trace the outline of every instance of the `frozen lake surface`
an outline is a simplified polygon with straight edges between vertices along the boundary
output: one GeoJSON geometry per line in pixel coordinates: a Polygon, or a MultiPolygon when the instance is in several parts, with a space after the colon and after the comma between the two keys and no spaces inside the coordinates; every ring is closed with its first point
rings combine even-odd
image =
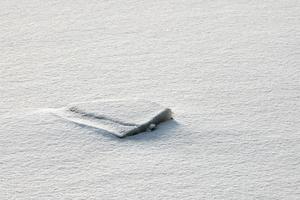
{"type": "Polygon", "coordinates": [[[197,0],[137,1],[72,1],[2,0],[0,7],[0,199],[187,199],[278,199],[297,200],[300,195],[300,16],[300,0],[208,1],[197,0]],[[65,120],[48,112],[39,112],[48,108],[62,108],[74,102],[114,99],[136,99],[145,99],[173,109],[175,119],[161,125],[156,130],[120,139],[97,129],[88,128],[65,120]]]}

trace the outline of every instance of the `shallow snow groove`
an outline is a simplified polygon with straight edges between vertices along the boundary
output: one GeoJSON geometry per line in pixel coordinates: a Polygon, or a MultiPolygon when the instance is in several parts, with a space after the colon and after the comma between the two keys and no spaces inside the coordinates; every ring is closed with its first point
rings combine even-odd
{"type": "Polygon", "coordinates": [[[111,100],[109,101],[95,101],[79,103],[73,103],[66,107],[52,111],[56,115],[65,119],[76,123],[82,125],[104,130],[109,132],[119,137],[123,137],[140,133],[149,130],[153,130],[159,123],[163,122],[172,118],[172,114],[171,110],[160,105],[156,103],[144,100],[111,100]]]}

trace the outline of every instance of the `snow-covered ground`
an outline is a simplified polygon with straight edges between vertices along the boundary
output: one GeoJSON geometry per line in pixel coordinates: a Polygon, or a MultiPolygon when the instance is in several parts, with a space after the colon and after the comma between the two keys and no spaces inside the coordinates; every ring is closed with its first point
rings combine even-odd
{"type": "Polygon", "coordinates": [[[300,0],[207,1],[203,0],[130,1],[78,0],[73,1],[1,0],[0,8],[0,199],[198,199],[300,199],[300,0]],[[157,130],[122,139],[106,134],[100,131],[72,123],[40,110],[62,107],[74,102],[113,99],[130,99],[134,98],[147,99],[171,108],[175,114],[175,120],[162,124],[157,130]]]}

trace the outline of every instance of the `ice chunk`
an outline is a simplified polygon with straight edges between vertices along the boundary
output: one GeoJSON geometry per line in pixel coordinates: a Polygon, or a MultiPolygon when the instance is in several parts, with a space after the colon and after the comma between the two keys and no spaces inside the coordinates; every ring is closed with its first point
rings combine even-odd
{"type": "Polygon", "coordinates": [[[65,108],[61,109],[56,112],[57,115],[62,117],[73,122],[92,127],[105,130],[119,137],[123,137],[140,133],[148,130],[152,130],[160,123],[164,121],[168,120],[172,118],[172,114],[171,110],[160,105],[156,103],[144,100],[119,100],[99,101],[76,103],[71,104],[65,108]]]}

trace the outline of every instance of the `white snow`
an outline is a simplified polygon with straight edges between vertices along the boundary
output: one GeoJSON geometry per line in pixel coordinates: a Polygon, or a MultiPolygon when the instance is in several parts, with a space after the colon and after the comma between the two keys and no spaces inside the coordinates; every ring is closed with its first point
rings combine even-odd
{"type": "Polygon", "coordinates": [[[0,199],[168,199],[196,200],[201,199],[299,199],[300,167],[300,5],[300,0],[207,1],[203,0],[128,1],[80,0],[70,1],[2,0],[0,6],[0,199]],[[172,109],[175,119],[159,125],[156,130],[120,139],[100,129],[93,129],[69,122],[48,112],[39,112],[47,108],[59,109],[73,102],[88,102],[100,99],[136,99],[148,100],[172,109]]]}
{"type": "Polygon", "coordinates": [[[78,103],[73,103],[65,108],[55,110],[51,110],[51,112],[69,121],[82,125],[104,130],[119,137],[123,137],[137,134],[148,130],[152,130],[160,123],[168,120],[172,118],[172,112],[169,108],[165,108],[158,104],[153,102],[140,99],[131,99],[129,100],[101,100],[78,103]]]}

